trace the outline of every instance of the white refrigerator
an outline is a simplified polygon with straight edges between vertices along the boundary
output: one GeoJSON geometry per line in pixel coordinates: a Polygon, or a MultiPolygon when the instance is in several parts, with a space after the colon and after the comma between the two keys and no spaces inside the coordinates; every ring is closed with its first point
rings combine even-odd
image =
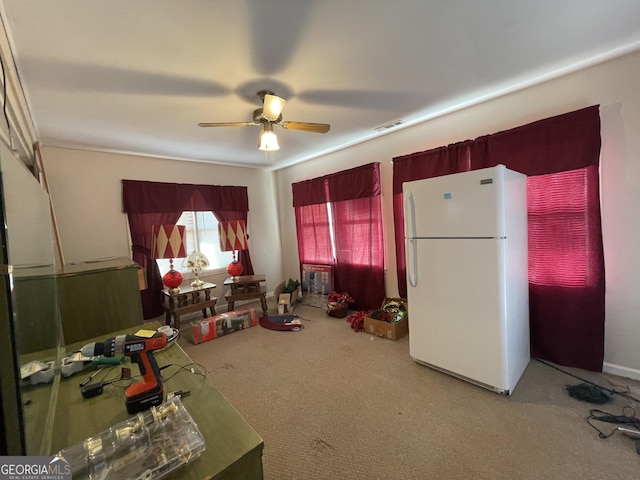
{"type": "Polygon", "coordinates": [[[409,332],[410,354],[415,361],[500,393],[511,394],[530,360],[529,327],[526,176],[500,165],[495,167],[403,183],[406,246],[409,332]]]}

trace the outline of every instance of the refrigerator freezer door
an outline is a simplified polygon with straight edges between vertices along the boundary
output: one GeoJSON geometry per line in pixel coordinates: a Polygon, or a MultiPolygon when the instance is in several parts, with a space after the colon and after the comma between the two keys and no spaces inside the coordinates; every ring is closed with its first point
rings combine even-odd
{"type": "Polygon", "coordinates": [[[504,254],[505,240],[489,239],[426,239],[416,241],[415,249],[417,270],[415,286],[408,282],[408,303],[410,324],[409,339],[411,356],[417,361],[438,368],[501,392],[508,391],[510,387],[508,383],[506,309],[504,266],[504,254]]]}
{"type": "Polygon", "coordinates": [[[495,167],[450,175],[409,182],[403,184],[405,209],[405,238],[453,238],[458,237],[491,238],[505,236],[504,213],[504,189],[505,167],[501,165],[495,167]]]}

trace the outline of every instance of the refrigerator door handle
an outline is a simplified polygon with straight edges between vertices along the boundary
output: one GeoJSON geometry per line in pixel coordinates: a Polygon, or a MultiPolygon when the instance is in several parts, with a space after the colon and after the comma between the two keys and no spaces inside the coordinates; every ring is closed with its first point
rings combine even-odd
{"type": "Polygon", "coordinates": [[[407,266],[408,279],[410,284],[413,288],[417,287],[418,281],[418,277],[417,246],[417,239],[413,238],[408,240],[407,245],[407,255],[408,259],[407,266]]]}
{"type": "Polygon", "coordinates": [[[416,229],[415,206],[415,201],[412,192],[408,191],[405,196],[405,214],[408,213],[409,217],[406,221],[405,224],[408,231],[405,232],[405,238],[416,238],[416,229]]]}
{"type": "Polygon", "coordinates": [[[405,215],[409,215],[406,221],[406,228],[408,231],[404,233],[408,241],[407,242],[407,267],[408,279],[411,286],[415,288],[417,286],[418,278],[418,274],[417,270],[418,266],[417,261],[417,245],[416,234],[415,201],[411,191],[408,191],[405,197],[405,215]]]}

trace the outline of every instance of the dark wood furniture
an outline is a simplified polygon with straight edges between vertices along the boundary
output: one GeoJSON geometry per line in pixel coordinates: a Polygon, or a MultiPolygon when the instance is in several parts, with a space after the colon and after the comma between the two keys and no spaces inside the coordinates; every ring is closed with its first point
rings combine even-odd
{"type": "Polygon", "coordinates": [[[211,292],[217,285],[205,282],[203,285],[197,287],[187,286],[181,286],[179,292],[175,293],[170,293],[168,288],[163,290],[163,304],[166,314],[165,325],[172,325],[172,316],[173,318],[173,326],[179,329],[180,321],[180,315],[201,310],[203,313],[203,318],[207,318],[207,309],[208,307],[212,316],[216,315],[215,308],[217,297],[212,297],[211,292]]]}
{"type": "Polygon", "coordinates": [[[233,311],[236,301],[252,299],[260,299],[263,312],[263,316],[268,316],[268,310],[266,298],[266,286],[262,285],[265,281],[265,274],[259,274],[257,275],[248,275],[236,277],[228,277],[224,282],[224,286],[229,288],[224,295],[228,303],[228,311],[233,311]]]}

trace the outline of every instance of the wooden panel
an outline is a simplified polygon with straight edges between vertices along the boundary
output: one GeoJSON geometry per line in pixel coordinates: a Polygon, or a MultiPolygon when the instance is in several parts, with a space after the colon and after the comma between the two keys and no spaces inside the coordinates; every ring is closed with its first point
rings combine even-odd
{"type": "Polygon", "coordinates": [[[13,306],[15,326],[15,335],[18,352],[22,355],[54,348],[58,345],[60,334],[59,312],[58,308],[56,282],[55,276],[23,277],[14,277],[13,306]]]}
{"type": "Polygon", "coordinates": [[[143,317],[137,270],[137,264],[126,258],[121,258],[102,262],[85,262],[66,266],[62,269],[43,271],[37,269],[21,272],[21,277],[15,279],[14,293],[17,313],[16,334],[21,353],[27,353],[49,349],[53,347],[58,336],[57,323],[51,320],[60,317],[63,338],[65,345],[110,332],[141,324],[143,317]]]}
{"type": "Polygon", "coordinates": [[[62,275],[58,279],[58,294],[65,345],[89,338],[141,324],[143,317],[136,264],[126,260],[112,266],[92,269],[62,275]]]}

